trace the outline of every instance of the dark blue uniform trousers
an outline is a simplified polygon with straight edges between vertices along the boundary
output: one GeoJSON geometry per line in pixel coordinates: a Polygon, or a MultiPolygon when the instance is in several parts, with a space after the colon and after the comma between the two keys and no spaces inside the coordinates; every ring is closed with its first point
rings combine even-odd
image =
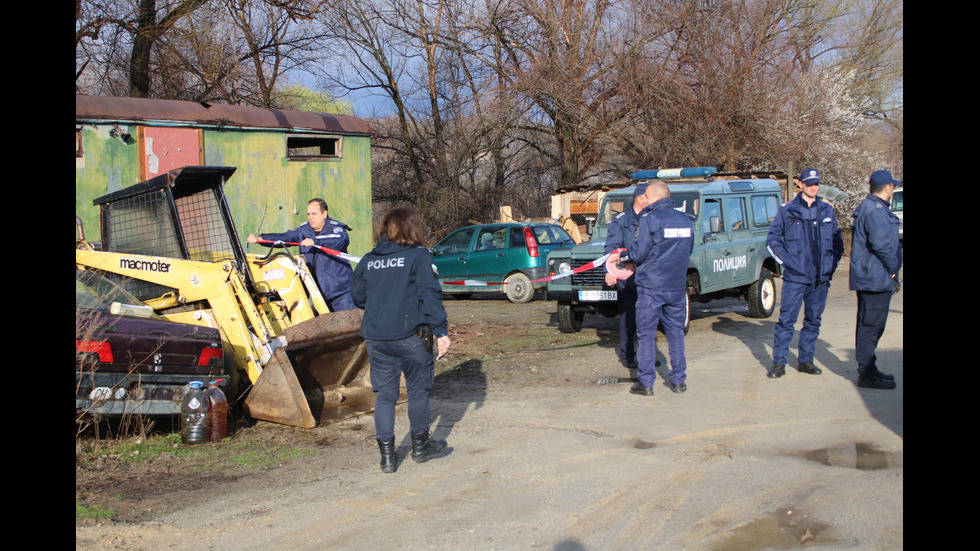
{"type": "Polygon", "coordinates": [[[671,365],[669,376],[672,383],[678,385],[686,380],[686,360],[684,338],[684,326],[687,315],[687,302],[686,291],[662,291],[639,287],[636,308],[636,317],[639,340],[637,379],[642,386],[652,387],[656,378],[656,336],[659,323],[663,325],[668,346],[671,365]]]}
{"type": "Polygon", "coordinates": [[[376,394],[375,413],[376,438],[382,440],[394,437],[395,419],[395,406],[399,397],[400,377],[404,372],[408,397],[408,414],[411,432],[415,434],[420,434],[429,428],[429,394],[434,383],[434,361],[432,353],[427,350],[421,338],[416,335],[405,339],[390,341],[366,340],[370,364],[370,377],[373,389],[376,394]]]}
{"type": "Polygon", "coordinates": [[[622,360],[627,362],[636,359],[636,353],[635,340],[637,332],[636,312],[637,294],[635,290],[618,290],[618,296],[619,326],[619,335],[620,341],[618,353],[618,357],[622,360]]]}
{"type": "Polygon", "coordinates": [[[855,345],[859,376],[872,376],[879,371],[876,364],[876,348],[885,328],[889,309],[892,292],[879,292],[857,291],[858,304],[856,326],[856,340],[855,345]]]}
{"type": "Polygon", "coordinates": [[[783,364],[787,363],[788,350],[794,334],[794,326],[797,320],[801,306],[804,306],[804,318],[798,345],[798,359],[800,363],[813,361],[815,348],[829,289],[829,282],[806,284],[783,281],[780,311],[774,334],[773,361],[783,364]]]}

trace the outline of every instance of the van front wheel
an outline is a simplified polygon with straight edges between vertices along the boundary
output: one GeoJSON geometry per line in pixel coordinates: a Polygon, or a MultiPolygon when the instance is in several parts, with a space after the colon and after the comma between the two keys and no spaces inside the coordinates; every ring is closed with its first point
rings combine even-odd
{"type": "Polygon", "coordinates": [[[570,302],[558,302],[558,322],[560,333],[576,333],[581,331],[583,325],[584,313],[575,311],[570,302]]]}
{"type": "Polygon", "coordinates": [[[749,286],[746,295],[750,317],[757,318],[767,318],[771,316],[775,309],[776,301],[776,292],[774,280],[772,273],[763,268],[759,278],[756,282],[749,286]]]}

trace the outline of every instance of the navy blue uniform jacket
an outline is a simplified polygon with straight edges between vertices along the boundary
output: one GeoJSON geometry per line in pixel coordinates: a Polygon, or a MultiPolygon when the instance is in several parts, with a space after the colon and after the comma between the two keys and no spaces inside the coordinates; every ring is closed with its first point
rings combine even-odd
{"type": "Polygon", "coordinates": [[[849,279],[849,289],[854,291],[889,292],[895,290],[891,275],[898,273],[902,263],[898,234],[900,223],[896,215],[892,213],[887,202],[869,193],[852,215],[851,222],[853,232],[849,279]]]}
{"type": "Polygon", "coordinates": [[[691,220],[687,215],[676,210],[674,200],[665,197],[644,208],[640,214],[641,219],[633,244],[633,248],[627,251],[629,259],[637,264],[636,275],[636,286],[661,291],[686,291],[686,279],[690,256],[693,250],[693,228],[691,220]]]}
{"type": "MultiPolygon", "coordinates": [[[[352,271],[350,263],[346,260],[324,252],[317,248],[300,246],[300,250],[318,285],[325,300],[330,300],[349,291],[352,271]]],[[[345,224],[328,217],[319,233],[314,231],[307,221],[297,229],[279,233],[266,233],[259,236],[264,240],[298,243],[307,238],[311,238],[316,245],[347,253],[350,240],[347,233],[351,228],[345,224]]]]}
{"type": "Polygon", "coordinates": [[[430,251],[422,247],[401,245],[390,241],[383,233],[380,240],[372,251],[363,257],[355,269],[351,287],[354,305],[365,310],[360,331],[362,337],[369,340],[401,340],[414,335],[422,324],[430,326],[436,337],[448,336],[447,314],[442,304],[442,294],[430,251]]]}
{"type": "Polygon", "coordinates": [[[766,245],[771,255],[782,267],[784,281],[803,284],[822,283],[831,280],[843,253],[843,243],[833,206],[817,198],[811,207],[807,207],[800,193],[797,197],[783,205],[778,211],[767,234],[766,245]]]}

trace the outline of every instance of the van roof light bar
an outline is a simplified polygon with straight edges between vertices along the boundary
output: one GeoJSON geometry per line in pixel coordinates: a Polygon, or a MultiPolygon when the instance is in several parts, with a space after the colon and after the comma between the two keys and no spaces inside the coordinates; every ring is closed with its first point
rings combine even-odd
{"type": "Polygon", "coordinates": [[[662,169],[641,170],[631,174],[631,178],[636,179],[668,179],[709,177],[718,170],[714,167],[696,167],[692,168],[662,169]]]}

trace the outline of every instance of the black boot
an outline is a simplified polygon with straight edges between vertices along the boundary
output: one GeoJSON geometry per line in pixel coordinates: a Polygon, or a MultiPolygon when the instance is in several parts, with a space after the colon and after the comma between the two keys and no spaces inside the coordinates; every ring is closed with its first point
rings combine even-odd
{"type": "Polygon", "coordinates": [[[413,449],[411,455],[412,459],[418,463],[422,463],[439,454],[445,449],[447,445],[446,441],[431,439],[428,429],[420,434],[412,434],[412,445],[413,449]]]}
{"type": "Polygon", "coordinates": [[[397,457],[395,451],[395,440],[393,436],[392,438],[385,440],[378,439],[381,456],[380,466],[383,473],[394,473],[397,469],[397,457]]]}

